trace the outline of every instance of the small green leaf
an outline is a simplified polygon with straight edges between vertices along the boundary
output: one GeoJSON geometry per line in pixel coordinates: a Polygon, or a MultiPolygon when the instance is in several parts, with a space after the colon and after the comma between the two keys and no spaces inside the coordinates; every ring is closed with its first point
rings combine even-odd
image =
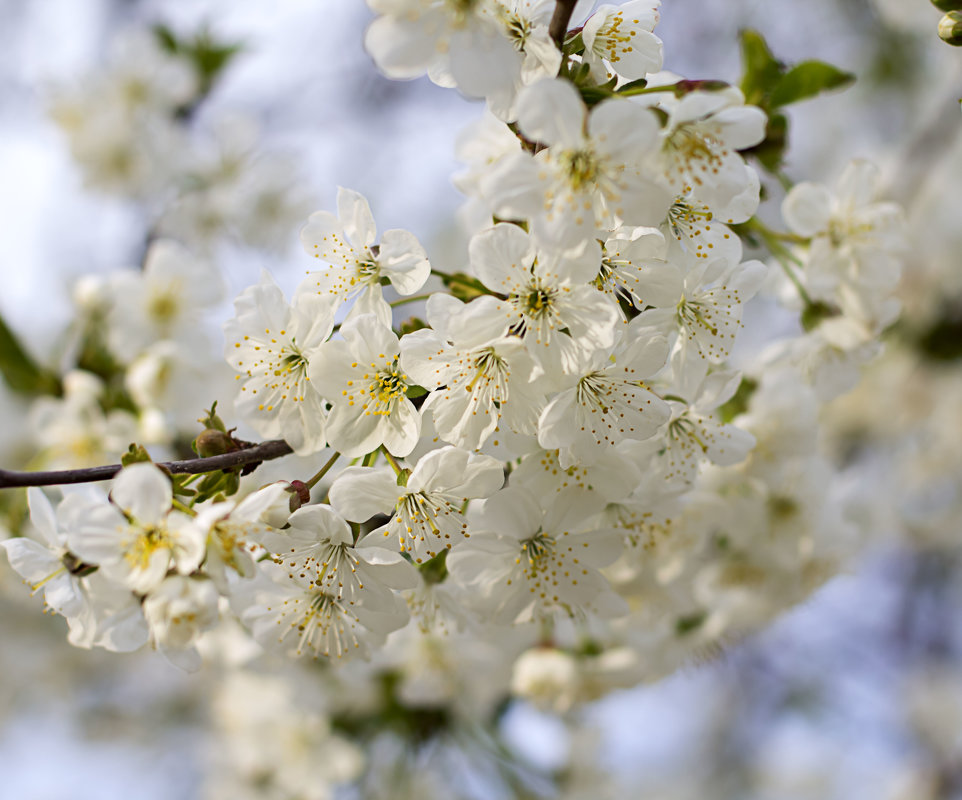
{"type": "Polygon", "coordinates": [[[676,633],[679,638],[687,635],[698,629],[706,621],[707,615],[705,612],[698,612],[676,619],[676,633]]]}
{"type": "Polygon", "coordinates": [[[135,443],[129,445],[127,452],[121,456],[121,464],[125,467],[135,463],[148,462],[152,462],[152,459],[144,447],[135,443]]]}
{"type": "Polygon", "coordinates": [[[442,281],[454,297],[465,302],[469,302],[475,298],[490,293],[484,285],[477,279],[464,273],[453,273],[442,277],[442,281]]]}
{"type": "Polygon", "coordinates": [[[609,98],[615,96],[615,92],[610,88],[606,88],[606,86],[578,86],[582,98],[586,106],[590,108],[609,98]]]}
{"type": "Polygon", "coordinates": [[[849,86],[856,80],[854,75],[821,61],[805,61],[791,68],[779,81],[770,98],[770,107],[774,109],[815,97],[820,93],[849,86]]]}
{"type": "Polygon", "coordinates": [[[630,96],[639,90],[647,88],[647,80],[643,78],[631,81],[621,86],[617,91],[618,94],[630,96]]]}
{"type": "Polygon", "coordinates": [[[59,395],[61,391],[60,383],[56,376],[40,367],[26,351],[15,334],[0,316],[0,373],[11,390],[25,394],[48,394],[59,395]]]}
{"type": "Polygon", "coordinates": [[[832,317],[838,316],[840,313],[838,309],[822,302],[815,302],[806,306],[801,315],[801,323],[804,330],[809,332],[817,327],[823,321],[832,317]]]}
{"type": "Polygon", "coordinates": [[[407,388],[406,395],[409,399],[415,399],[423,396],[427,394],[427,390],[423,387],[418,385],[412,385],[407,388]]]}
{"type": "Polygon", "coordinates": [[[776,173],[781,169],[788,143],[788,120],[784,115],[776,113],[769,116],[766,128],[766,135],[764,140],[752,148],[742,151],[744,155],[754,155],[759,161],[769,172],[776,173]]]}
{"type": "Polygon", "coordinates": [[[166,25],[161,23],[153,26],[152,31],[162,49],[168,53],[172,54],[176,54],[181,47],[174,32],[166,25]]]}
{"type": "Polygon", "coordinates": [[[746,103],[765,107],[768,99],[781,79],[785,66],[774,57],[764,38],[759,32],[748,29],[741,32],[741,47],[744,72],[741,89],[746,99],[746,103]]]}
{"type": "Polygon", "coordinates": [[[420,318],[413,316],[401,322],[400,329],[402,336],[420,329],[427,328],[428,326],[426,322],[420,318]]]}
{"type": "Polygon", "coordinates": [[[213,429],[227,434],[226,426],[222,420],[216,412],[218,401],[214,401],[210,409],[205,411],[205,417],[197,420],[206,428],[213,429]]]}
{"type": "Polygon", "coordinates": [[[564,52],[569,55],[573,54],[580,55],[585,51],[585,44],[583,40],[581,31],[574,34],[570,34],[566,40],[564,46],[564,52]]]}
{"type": "Polygon", "coordinates": [[[726,402],[719,407],[717,411],[720,418],[723,423],[730,423],[734,418],[748,410],[750,400],[758,386],[758,381],[748,377],[743,377],[740,384],[734,395],[726,402]]]}
{"type": "Polygon", "coordinates": [[[448,575],[448,571],[446,565],[446,559],[449,551],[445,549],[440,551],[437,555],[417,567],[426,584],[435,584],[443,582],[448,575]]]}

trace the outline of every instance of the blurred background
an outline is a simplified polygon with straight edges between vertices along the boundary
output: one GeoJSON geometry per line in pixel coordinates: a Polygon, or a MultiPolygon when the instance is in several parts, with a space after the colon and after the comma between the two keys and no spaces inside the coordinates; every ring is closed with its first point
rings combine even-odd
{"type": "MultiPolygon", "coordinates": [[[[413,750],[373,737],[371,748],[384,762],[404,765],[402,782],[386,773],[352,788],[288,785],[253,778],[237,765],[255,758],[238,743],[237,730],[269,726],[274,715],[303,713],[304,700],[269,682],[246,686],[214,669],[187,676],[149,652],[121,655],[70,648],[62,618],[45,616],[6,564],[0,564],[0,798],[46,799],[272,797],[428,797],[454,779],[459,797],[531,797],[774,800],[935,800],[962,797],[962,269],[962,149],[959,142],[962,53],[937,40],[938,13],[926,0],[664,0],[658,34],[665,42],[665,68],[688,77],[739,80],[738,31],[749,26],[763,32],[777,58],[826,60],[858,75],[855,87],[793,107],[787,174],[832,184],[852,157],[869,157],[882,167],[886,196],[905,204],[912,240],[903,288],[904,314],[860,388],[827,409],[825,446],[845,465],[853,507],[872,536],[851,568],[767,630],[651,686],[616,691],[597,702],[560,715],[517,703],[502,711],[500,745],[519,753],[527,773],[481,765],[449,743],[413,750]],[[251,708],[253,692],[265,707],[251,708]]],[[[234,156],[265,165],[263,183],[233,186],[216,200],[223,215],[204,255],[220,266],[228,285],[218,320],[227,317],[230,299],[268,267],[288,293],[306,270],[297,231],[311,210],[332,207],[339,184],[367,194],[381,228],[403,227],[415,233],[442,268],[460,269],[466,244],[454,214],[462,199],[451,183],[458,133],[481,114],[482,106],[425,80],[391,83],[378,75],[360,45],[370,15],[363,3],[328,0],[50,0],[0,0],[0,312],[40,363],[57,364],[82,277],[136,265],[158,232],[190,233],[204,242],[199,208],[178,195],[172,213],[117,187],[90,185],[65,134],[70,94],[113,58],[123,37],[161,22],[180,38],[207,29],[215,41],[242,45],[189,122],[200,175],[234,156]],[[245,192],[265,199],[275,224],[256,230],[229,204],[245,192]]],[[[292,751],[268,756],[325,778],[356,757],[306,722],[292,751]]],[[[27,402],[0,385],[0,464],[16,466],[31,452],[27,402]]]]}

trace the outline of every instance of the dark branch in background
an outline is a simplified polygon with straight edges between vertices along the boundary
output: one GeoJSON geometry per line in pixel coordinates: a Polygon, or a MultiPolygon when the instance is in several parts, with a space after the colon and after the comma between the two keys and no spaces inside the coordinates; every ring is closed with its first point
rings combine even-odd
{"type": "Polygon", "coordinates": [[[563,48],[570,20],[576,4],[578,0],[557,0],[553,15],[550,23],[549,32],[550,36],[557,44],[560,50],[563,48]]]}
{"type": "MultiPolygon", "coordinates": [[[[293,453],[292,447],[282,440],[270,440],[251,447],[228,453],[209,457],[167,462],[157,462],[157,466],[161,467],[174,474],[200,474],[274,459],[293,453]]],[[[85,483],[110,479],[123,469],[122,465],[117,464],[97,467],[57,471],[19,472],[0,469],[0,489],[7,488],[85,483]]]]}

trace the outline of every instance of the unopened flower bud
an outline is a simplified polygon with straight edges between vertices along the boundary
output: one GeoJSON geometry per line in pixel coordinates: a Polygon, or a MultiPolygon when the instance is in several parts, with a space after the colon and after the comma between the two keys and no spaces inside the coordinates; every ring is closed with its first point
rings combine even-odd
{"type": "Polygon", "coordinates": [[[104,313],[109,307],[111,300],[106,280],[101,275],[87,275],[80,278],[73,287],[73,300],[78,309],[88,314],[104,313]]]}
{"type": "Polygon", "coordinates": [[[949,11],[940,21],[938,27],[938,34],[941,39],[952,46],[962,46],[962,12],[958,11],[949,11]]]}
{"type": "Polygon", "coordinates": [[[291,513],[295,511],[302,506],[308,504],[311,498],[310,489],[303,481],[297,480],[291,481],[289,490],[291,493],[289,504],[291,513]]]}
{"type": "Polygon", "coordinates": [[[221,431],[211,428],[207,428],[195,438],[192,444],[193,449],[200,457],[204,458],[236,451],[238,447],[229,435],[221,431]]]}

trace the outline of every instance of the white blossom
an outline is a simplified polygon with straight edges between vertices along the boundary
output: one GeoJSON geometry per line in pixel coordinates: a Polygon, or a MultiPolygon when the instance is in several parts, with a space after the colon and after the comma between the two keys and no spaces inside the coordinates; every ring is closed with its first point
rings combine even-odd
{"type": "Polygon", "coordinates": [[[598,497],[573,489],[552,501],[548,508],[543,509],[536,498],[523,489],[509,488],[482,502],[478,514],[478,531],[469,542],[452,551],[447,560],[448,568],[454,580],[466,590],[479,593],[493,621],[503,624],[519,623],[547,618],[556,614],[583,615],[591,612],[608,615],[624,613],[624,607],[598,569],[611,563],[621,554],[622,538],[615,531],[594,526],[592,522],[605,503],[598,497]]]}
{"type": "Polygon", "coordinates": [[[526,89],[519,99],[518,126],[527,139],[547,146],[535,156],[523,152],[503,158],[482,184],[482,192],[489,198],[498,216],[510,219],[528,219],[540,244],[578,253],[593,239],[596,229],[610,230],[621,224],[638,225],[659,224],[669,204],[669,197],[646,175],[642,164],[656,146],[659,123],[651,111],[626,99],[608,99],[588,111],[574,86],[565,80],[544,80],[526,89]]]}
{"type": "Polygon", "coordinates": [[[401,366],[415,382],[432,392],[422,407],[423,412],[432,411],[437,431],[445,441],[465,449],[478,449],[497,428],[502,419],[511,430],[533,432],[543,400],[542,394],[532,382],[535,366],[519,338],[505,335],[508,321],[497,310],[501,307],[493,297],[481,297],[469,304],[463,304],[448,295],[435,294],[429,299],[426,312],[433,329],[422,329],[405,336],[401,342],[401,366]]]}
{"type": "Polygon", "coordinates": [[[423,285],[430,273],[430,266],[425,251],[413,234],[397,229],[384,231],[378,245],[375,223],[367,200],[357,192],[339,187],[337,199],[338,216],[322,211],[314,212],[301,232],[301,242],[307,254],[324,262],[328,266],[316,272],[310,272],[306,285],[312,285],[319,295],[343,301],[356,298],[351,314],[374,313],[385,326],[391,327],[391,310],[381,293],[380,280],[385,277],[400,295],[411,295],[423,285]]]}
{"type": "Polygon", "coordinates": [[[309,366],[309,376],[313,384],[333,406],[327,422],[326,434],[331,446],[346,456],[356,457],[377,449],[382,444],[395,456],[407,456],[414,448],[420,435],[420,416],[406,394],[412,383],[399,364],[400,346],[397,336],[373,314],[363,314],[348,320],[341,328],[342,339],[331,341],[323,345],[309,366]]]}
{"type": "Polygon", "coordinates": [[[658,9],[661,0],[632,0],[620,6],[605,4],[599,7],[588,19],[583,26],[582,37],[585,44],[585,62],[591,65],[593,74],[603,82],[615,74],[629,81],[644,78],[646,74],[658,72],[662,65],[662,41],[652,33],[659,19],[658,9]]]}
{"type": "Polygon", "coordinates": [[[112,580],[139,594],[146,594],[160,584],[171,568],[184,576],[199,568],[205,554],[204,539],[192,525],[189,516],[178,511],[172,511],[172,486],[167,476],[152,464],[137,463],[125,468],[115,478],[111,492],[112,503],[92,506],[71,528],[68,534],[68,548],[86,563],[99,566],[101,571],[112,580]]]}
{"type": "Polygon", "coordinates": [[[667,340],[656,330],[644,327],[644,314],[630,325],[624,335],[622,344],[611,357],[606,351],[598,351],[586,357],[574,375],[576,382],[556,395],[546,406],[539,419],[538,442],[547,449],[560,449],[559,460],[562,467],[566,468],[577,462],[592,463],[606,449],[626,439],[648,439],[667,423],[671,415],[670,407],[643,382],[663,368],[667,360],[669,349],[667,340]]]}
{"type": "Polygon", "coordinates": [[[501,487],[505,476],[501,463],[490,457],[448,446],[424,455],[407,477],[405,485],[399,485],[392,472],[352,466],[340,474],[331,489],[331,502],[336,510],[350,520],[363,521],[383,512],[392,514],[391,520],[380,530],[375,530],[364,540],[376,544],[388,544],[410,554],[416,563],[429,559],[469,538],[468,524],[461,510],[468,500],[487,497],[501,487]]]}
{"type": "Polygon", "coordinates": [[[244,381],[234,407],[261,435],[270,438],[284,438],[299,455],[320,451],[325,445],[325,412],[321,396],[309,377],[308,366],[332,331],[334,322],[332,301],[302,285],[289,305],[269,274],[265,272],[259,284],[249,287],[234,301],[236,317],[225,323],[225,358],[244,381]]]}
{"type": "Polygon", "coordinates": [[[196,259],[181,245],[169,239],[158,239],[150,245],[141,271],[128,270],[115,274],[109,285],[111,306],[108,317],[108,343],[112,352],[124,362],[130,362],[159,339],[172,339],[196,347],[202,313],[221,300],[223,289],[222,278],[210,263],[196,259]]]}

